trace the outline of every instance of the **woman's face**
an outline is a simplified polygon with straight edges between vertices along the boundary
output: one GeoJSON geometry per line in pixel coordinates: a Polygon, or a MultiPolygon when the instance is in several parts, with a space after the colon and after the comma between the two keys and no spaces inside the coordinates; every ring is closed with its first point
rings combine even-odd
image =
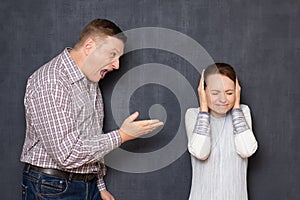
{"type": "Polygon", "coordinates": [[[225,116],[228,111],[231,110],[234,105],[235,99],[235,84],[231,79],[226,76],[219,74],[212,74],[214,75],[209,75],[206,80],[206,84],[207,86],[205,90],[207,99],[207,102],[210,114],[217,118],[225,116]]]}

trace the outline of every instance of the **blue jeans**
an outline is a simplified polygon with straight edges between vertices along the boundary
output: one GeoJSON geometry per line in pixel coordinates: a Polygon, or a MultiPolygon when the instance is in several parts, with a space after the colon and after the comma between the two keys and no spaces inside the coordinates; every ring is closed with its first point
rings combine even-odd
{"type": "Polygon", "coordinates": [[[89,182],[80,181],[74,180],[68,180],[64,178],[61,178],[49,175],[30,169],[23,171],[22,190],[22,200],[55,200],[59,199],[60,200],[101,200],[100,193],[97,187],[97,180],[96,178],[89,182]]]}

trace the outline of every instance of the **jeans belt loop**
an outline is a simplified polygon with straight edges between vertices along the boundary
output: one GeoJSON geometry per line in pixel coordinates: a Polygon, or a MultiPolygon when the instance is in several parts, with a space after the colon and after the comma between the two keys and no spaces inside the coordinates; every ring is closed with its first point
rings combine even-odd
{"type": "Polygon", "coordinates": [[[73,173],[70,173],[68,179],[69,183],[72,179],[73,175],[73,173]]]}

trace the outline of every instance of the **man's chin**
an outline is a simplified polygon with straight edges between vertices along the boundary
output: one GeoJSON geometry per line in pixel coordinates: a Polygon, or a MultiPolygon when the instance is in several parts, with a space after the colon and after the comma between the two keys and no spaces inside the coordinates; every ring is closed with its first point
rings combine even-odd
{"type": "Polygon", "coordinates": [[[91,78],[86,77],[90,82],[97,83],[101,80],[101,77],[89,77],[91,78]]]}

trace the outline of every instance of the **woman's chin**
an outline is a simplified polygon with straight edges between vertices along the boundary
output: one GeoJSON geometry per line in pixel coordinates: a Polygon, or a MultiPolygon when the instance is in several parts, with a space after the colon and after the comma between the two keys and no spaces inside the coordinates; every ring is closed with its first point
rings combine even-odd
{"type": "Polygon", "coordinates": [[[215,110],[211,109],[210,110],[211,114],[215,117],[219,118],[220,117],[224,117],[230,109],[226,109],[228,108],[224,109],[213,109],[215,110]]]}

